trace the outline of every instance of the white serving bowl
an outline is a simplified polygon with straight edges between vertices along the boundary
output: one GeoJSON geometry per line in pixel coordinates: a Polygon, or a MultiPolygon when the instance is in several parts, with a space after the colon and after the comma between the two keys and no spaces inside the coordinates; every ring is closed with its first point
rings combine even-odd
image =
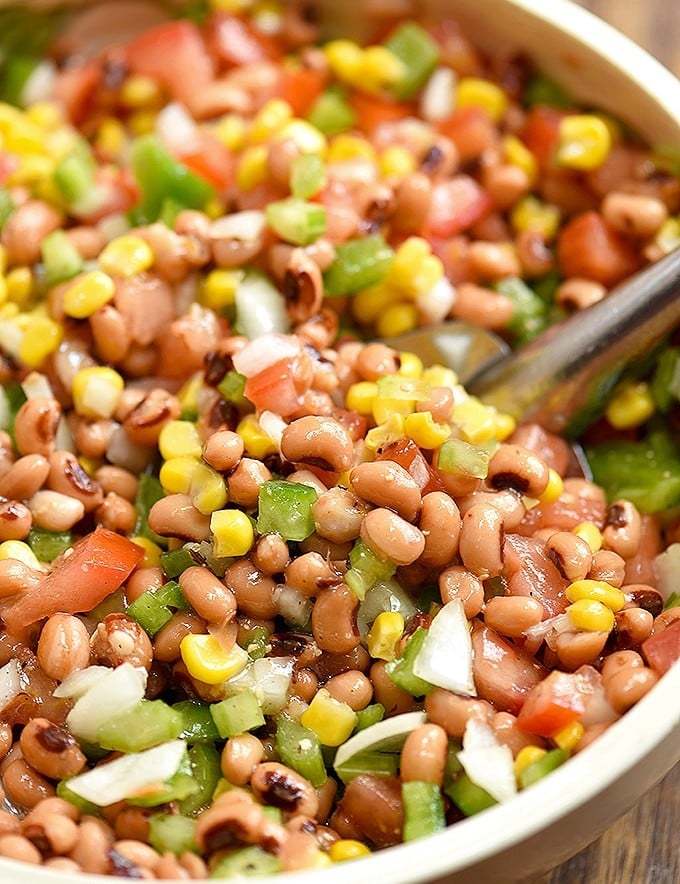
{"type": "MultiPolygon", "coordinates": [[[[385,850],[349,865],[342,863],[321,872],[305,872],[258,879],[264,884],[313,884],[320,880],[328,884],[414,884],[425,881],[452,884],[508,884],[536,876],[569,858],[596,838],[662,778],[680,759],[680,662],[638,704],[588,748],[540,782],[503,805],[499,805],[425,839],[385,850]]],[[[526,52],[540,68],[564,85],[578,99],[616,114],[651,143],[680,143],[680,82],[647,53],[605,23],[566,0],[424,0],[421,7],[458,20],[472,38],[486,50],[511,47],[526,52]]],[[[111,884],[111,877],[70,875],[0,859],[0,882],[15,884],[111,884]]],[[[362,5],[323,0],[323,5],[334,9],[333,17],[360,28],[362,5]]]]}

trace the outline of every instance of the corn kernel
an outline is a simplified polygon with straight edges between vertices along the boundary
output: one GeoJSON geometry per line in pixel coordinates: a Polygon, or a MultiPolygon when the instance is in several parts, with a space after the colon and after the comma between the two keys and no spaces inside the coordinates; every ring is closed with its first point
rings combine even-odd
{"type": "Polygon", "coordinates": [[[533,185],[536,181],[538,169],[536,159],[532,152],[528,149],[520,139],[513,135],[507,135],[502,138],[502,143],[504,158],[509,164],[519,167],[525,174],[530,184],[533,185]]]}
{"type": "Polygon", "coordinates": [[[116,409],[122,392],[124,388],[124,381],[121,375],[113,369],[103,366],[94,366],[81,369],[74,377],[72,384],[72,395],[76,412],[83,417],[98,418],[111,418],[116,409]]]}
{"type": "Polygon", "coordinates": [[[422,237],[410,237],[398,248],[390,265],[386,281],[388,285],[400,293],[413,298],[430,291],[443,276],[444,270],[441,260],[432,254],[430,245],[422,237]]]}
{"type": "Polygon", "coordinates": [[[378,425],[386,423],[392,416],[399,416],[402,420],[402,430],[404,427],[403,420],[408,415],[412,413],[415,409],[416,401],[412,400],[383,397],[378,396],[374,401],[372,411],[374,420],[378,425]]]}
{"type": "Polygon", "coordinates": [[[41,101],[32,105],[25,110],[25,115],[28,120],[46,131],[50,132],[54,131],[64,124],[64,115],[61,107],[53,101],[41,101]]]}
{"type": "Polygon", "coordinates": [[[455,406],[452,415],[452,420],[458,427],[464,440],[472,444],[476,444],[490,440],[494,436],[495,428],[495,421],[493,412],[476,399],[471,397],[455,406]]]}
{"type": "Polygon", "coordinates": [[[340,133],[333,138],[328,149],[327,159],[328,163],[340,163],[351,160],[358,159],[364,159],[376,162],[376,153],[372,144],[366,139],[360,136],[344,133],[340,133]]]}
{"type": "Polygon", "coordinates": [[[98,257],[99,264],[104,273],[125,277],[130,277],[141,273],[149,269],[154,264],[154,254],[149,244],[141,237],[131,234],[128,234],[115,238],[106,245],[98,257]]]}
{"type": "Polygon", "coordinates": [[[310,704],[301,717],[300,722],[303,726],[308,727],[316,733],[321,743],[327,746],[337,746],[346,741],[352,732],[356,723],[356,714],[349,705],[332,697],[328,690],[321,688],[315,695],[310,704]]]}
{"type": "Polygon", "coordinates": [[[155,111],[147,110],[139,110],[132,114],[128,119],[128,126],[131,133],[135,136],[140,136],[152,133],[155,129],[157,114],[155,111]]]}
{"type": "Polygon", "coordinates": [[[540,503],[545,504],[554,503],[563,494],[564,486],[561,476],[554,469],[550,468],[549,473],[548,483],[544,491],[540,497],[540,503]]]}
{"type": "Polygon", "coordinates": [[[66,315],[78,319],[84,319],[90,316],[107,303],[113,299],[115,291],[115,283],[109,275],[99,270],[95,270],[82,276],[65,291],[63,301],[63,308],[66,315]]]}
{"type": "Polygon", "coordinates": [[[377,395],[377,384],[373,382],[365,381],[353,384],[348,390],[346,396],[346,407],[363,415],[368,415],[372,414],[373,405],[377,395]]]}
{"type": "Polygon", "coordinates": [[[0,275],[0,306],[4,305],[7,300],[7,283],[5,277],[0,275]]]}
{"type": "Polygon", "coordinates": [[[437,448],[451,435],[451,429],[448,424],[435,422],[430,411],[409,414],[405,419],[404,428],[406,433],[418,447],[429,450],[437,448]]]}
{"type": "Polygon", "coordinates": [[[7,184],[14,186],[22,185],[32,187],[42,185],[45,181],[50,179],[54,171],[55,163],[54,158],[33,154],[28,154],[19,158],[19,165],[11,171],[7,178],[7,184]]]}
{"type": "Polygon", "coordinates": [[[224,478],[216,471],[201,461],[197,461],[197,467],[192,474],[189,492],[194,507],[204,515],[208,515],[224,507],[227,501],[227,490],[224,478]]]}
{"type": "Polygon", "coordinates": [[[357,840],[351,839],[339,839],[331,844],[328,855],[333,862],[341,862],[367,856],[371,854],[370,849],[363,843],[357,840]]]}
{"type": "Polygon", "coordinates": [[[101,123],[98,128],[94,143],[96,150],[105,160],[113,161],[120,157],[127,143],[127,136],[125,126],[118,120],[111,117],[107,117],[101,123]]]}
{"type": "Polygon", "coordinates": [[[575,721],[563,728],[556,734],[552,738],[558,748],[570,753],[574,751],[584,733],[585,729],[581,722],[575,721]]]}
{"type": "Polygon", "coordinates": [[[457,82],[455,102],[457,108],[472,107],[480,108],[496,123],[501,121],[505,114],[508,102],[505,92],[495,84],[487,80],[474,77],[463,77],[457,82]]]}
{"type": "Polygon", "coordinates": [[[639,382],[630,385],[615,396],[609,404],[605,412],[608,422],[616,429],[630,429],[640,426],[650,419],[656,410],[654,401],[648,384],[644,382],[639,382]]]}
{"type": "Polygon", "coordinates": [[[209,7],[213,10],[239,14],[246,11],[253,6],[254,0],[209,0],[209,7]]]}
{"type": "Polygon", "coordinates": [[[402,350],[399,354],[399,368],[396,375],[404,378],[419,379],[423,377],[424,371],[423,361],[414,353],[402,350]]]}
{"type": "Polygon", "coordinates": [[[268,147],[265,145],[258,145],[244,151],[240,158],[236,174],[237,182],[237,186],[244,191],[249,191],[253,189],[266,181],[268,176],[268,147]]]}
{"type": "Polygon", "coordinates": [[[141,548],[144,552],[144,557],[139,567],[160,567],[161,563],[160,556],[162,552],[162,548],[146,537],[140,536],[129,537],[133,543],[141,548]]]}
{"type": "Polygon", "coordinates": [[[127,77],[121,86],[118,98],[121,104],[128,109],[143,109],[159,105],[163,99],[162,89],[156,80],[146,76],[133,74],[127,77]]]}
{"type": "Polygon", "coordinates": [[[321,156],[325,156],[327,149],[327,140],[323,133],[305,120],[295,118],[288,123],[277,133],[275,140],[282,140],[291,141],[295,143],[302,154],[317,154],[321,156]]]}
{"type": "Polygon", "coordinates": [[[613,611],[600,601],[582,598],[567,607],[566,611],[572,624],[577,628],[588,631],[609,632],[613,629],[615,620],[613,611]]]}
{"type": "Polygon", "coordinates": [[[7,250],[4,244],[0,243],[0,275],[4,276],[7,271],[7,263],[8,259],[7,254],[7,250]]]}
{"type": "Polygon", "coordinates": [[[560,139],[556,154],[557,163],[566,168],[589,171],[598,168],[602,165],[609,155],[612,145],[612,136],[609,128],[603,120],[592,114],[570,115],[563,118],[560,123],[559,134],[560,139]]]}
{"type": "Polygon", "coordinates": [[[560,222],[560,211],[556,206],[542,202],[534,196],[528,195],[518,201],[511,211],[510,218],[514,229],[519,232],[532,232],[540,234],[547,241],[553,240],[558,230],[560,222]]]}
{"type": "Polygon", "coordinates": [[[367,648],[371,656],[376,659],[393,660],[397,655],[397,645],[403,634],[405,623],[403,616],[399,612],[387,611],[382,611],[375,619],[366,637],[367,648]]]}
{"type": "Polygon", "coordinates": [[[221,118],[215,125],[212,131],[219,141],[232,152],[237,152],[242,149],[245,141],[246,131],[246,122],[243,118],[235,114],[228,114],[221,118]]]}
{"type": "Polygon", "coordinates": [[[516,779],[519,781],[522,774],[529,766],[542,758],[547,754],[546,750],[537,746],[530,745],[522,748],[518,753],[514,762],[514,771],[516,779]]]}
{"type": "Polygon", "coordinates": [[[392,145],[384,150],[379,157],[379,170],[382,177],[387,178],[394,178],[398,179],[407,177],[415,171],[416,163],[414,155],[406,148],[399,145],[392,145]]]}
{"type": "Polygon", "coordinates": [[[280,99],[272,99],[265,104],[253,120],[248,134],[250,142],[254,144],[260,144],[268,141],[288,123],[290,122],[293,116],[292,109],[288,103],[280,99]]]}
{"type": "Polygon", "coordinates": [[[193,422],[184,420],[171,420],[164,425],[159,435],[158,444],[161,455],[165,460],[182,456],[190,456],[196,458],[200,458],[202,454],[202,443],[196,426],[193,422]]]}
{"type": "Polygon", "coordinates": [[[18,266],[13,268],[8,272],[6,277],[7,299],[15,304],[22,305],[26,303],[31,296],[33,289],[33,275],[30,268],[25,266],[18,266]]]}
{"type": "Polygon", "coordinates": [[[42,566],[29,545],[21,541],[15,540],[6,540],[0,544],[0,560],[5,560],[7,559],[20,561],[31,569],[40,571],[43,570],[42,566]]]}
{"type": "Polygon", "coordinates": [[[183,661],[191,677],[208,684],[218,684],[227,680],[243,670],[247,664],[249,659],[247,652],[238,645],[234,645],[230,652],[225,652],[216,638],[209,634],[191,634],[184,637],[180,644],[180,653],[183,661]]]}
{"type": "Polygon", "coordinates": [[[163,488],[167,493],[176,494],[188,494],[191,487],[192,478],[200,463],[198,459],[190,455],[184,455],[170,458],[164,461],[159,472],[159,480],[163,488]]]}
{"type": "Polygon", "coordinates": [[[177,395],[182,411],[182,415],[198,415],[198,395],[203,386],[203,376],[202,372],[196,372],[181,388],[178,392],[177,395]]]}
{"type": "Polygon", "coordinates": [[[221,200],[217,197],[214,197],[206,202],[203,208],[203,212],[212,220],[216,220],[219,218],[224,216],[226,212],[225,206],[221,200]]]}
{"type": "Polygon", "coordinates": [[[200,303],[207,307],[218,312],[234,304],[236,290],[243,277],[243,271],[217,268],[210,271],[204,279],[200,291],[200,303]]]}
{"type": "Polygon", "coordinates": [[[668,254],[676,248],[680,247],[680,216],[667,219],[656,234],[653,241],[655,247],[659,249],[663,255],[668,254]]]}
{"type": "Polygon", "coordinates": [[[499,412],[494,415],[495,429],[495,436],[498,441],[503,441],[509,437],[514,431],[516,428],[516,421],[512,416],[506,413],[499,412]]]}
{"type": "Polygon", "coordinates": [[[384,46],[375,45],[367,47],[362,53],[358,73],[359,80],[355,85],[367,91],[380,92],[402,81],[407,72],[404,62],[384,46]]]}
{"type": "Polygon", "coordinates": [[[101,459],[87,457],[83,455],[78,455],[78,461],[81,466],[89,476],[93,477],[98,469],[102,466],[103,462],[101,459]]]}
{"type": "Polygon", "coordinates": [[[363,51],[359,45],[349,40],[333,40],[325,45],[324,52],[330,68],[334,75],[339,79],[352,84],[356,83],[359,78],[363,57],[363,51]]]}
{"type": "Polygon", "coordinates": [[[584,522],[573,528],[573,533],[587,543],[594,554],[602,548],[603,542],[603,536],[598,526],[591,522],[584,522]]]}
{"type": "Polygon", "coordinates": [[[394,298],[393,292],[383,284],[358,292],[351,301],[351,308],[354,318],[360,323],[364,325],[368,325],[374,322],[381,313],[387,308],[394,298]]]}
{"type": "Polygon", "coordinates": [[[24,365],[31,368],[38,368],[49,354],[53,353],[58,348],[63,335],[63,329],[61,325],[48,317],[35,317],[30,322],[22,338],[19,348],[19,356],[24,365]]]}
{"type": "Polygon", "coordinates": [[[397,414],[391,414],[385,423],[383,423],[369,430],[364,440],[364,445],[367,452],[374,454],[381,448],[399,439],[403,438],[404,434],[404,416],[397,414]]]}
{"type": "Polygon", "coordinates": [[[394,337],[411,331],[418,326],[418,312],[416,307],[411,303],[395,303],[387,307],[379,316],[376,323],[376,328],[377,334],[381,337],[394,337]]]}
{"type": "Polygon", "coordinates": [[[245,556],[254,544],[254,532],[252,522],[242,510],[233,509],[231,510],[220,510],[212,513],[210,522],[210,526],[213,537],[213,549],[215,557],[245,556]]]}
{"type": "Polygon", "coordinates": [[[585,579],[574,582],[567,586],[565,593],[568,600],[573,603],[583,599],[601,602],[614,612],[622,610],[626,603],[626,598],[621,590],[604,581],[585,579]]]}
{"type": "Polygon", "coordinates": [[[270,455],[277,453],[277,448],[274,442],[261,428],[259,422],[255,416],[251,414],[244,417],[239,423],[236,429],[237,434],[243,439],[245,449],[248,455],[257,459],[261,460],[270,455]]]}
{"type": "Polygon", "coordinates": [[[452,389],[458,385],[458,377],[454,371],[441,365],[434,365],[424,369],[422,375],[423,379],[429,383],[433,387],[437,386],[442,387],[447,387],[452,389]]]}

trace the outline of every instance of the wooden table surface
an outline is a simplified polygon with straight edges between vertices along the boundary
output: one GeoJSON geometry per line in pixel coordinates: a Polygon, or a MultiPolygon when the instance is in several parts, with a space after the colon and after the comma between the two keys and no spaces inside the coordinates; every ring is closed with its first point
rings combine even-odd
{"type": "MultiPolygon", "coordinates": [[[[540,884],[678,884],[680,880],[680,764],[633,809],[592,845],[545,877],[540,884]]],[[[680,77],[680,6],[672,0],[575,0],[615,26],[649,51],[680,77]]]]}

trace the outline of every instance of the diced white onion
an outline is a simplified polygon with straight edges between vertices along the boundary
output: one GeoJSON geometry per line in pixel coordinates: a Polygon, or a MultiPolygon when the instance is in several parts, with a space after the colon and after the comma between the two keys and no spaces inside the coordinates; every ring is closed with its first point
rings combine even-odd
{"type": "Polygon", "coordinates": [[[109,806],[121,800],[152,794],[162,788],[165,782],[176,774],[186,754],[186,746],[182,740],[175,740],[138,753],[130,753],[69,779],[69,789],[80,797],[101,807],[109,806]]]}
{"type": "Polygon", "coordinates": [[[133,444],[128,438],[127,434],[122,427],[118,426],[113,431],[106,452],[106,459],[114,465],[122,467],[135,474],[143,472],[152,460],[154,449],[133,444]]]}
{"type": "Polygon", "coordinates": [[[96,742],[100,727],[111,719],[123,716],[143,698],[146,686],[147,674],[144,669],[135,667],[128,663],[123,663],[95,682],[85,694],[79,698],[67,717],[66,723],[72,733],[79,738],[91,742],[96,742]]]}
{"type": "Polygon", "coordinates": [[[25,83],[21,91],[19,103],[22,107],[28,107],[34,104],[49,100],[53,97],[53,90],[56,78],[56,66],[51,60],[44,60],[37,65],[31,73],[25,83]]]}
{"type": "Polygon", "coordinates": [[[329,181],[350,184],[359,184],[370,185],[376,182],[378,176],[376,164],[372,160],[359,158],[347,160],[342,162],[331,163],[327,165],[326,170],[327,177],[329,181]]]}
{"type": "Polygon", "coordinates": [[[308,623],[312,609],[312,603],[310,599],[301,592],[290,585],[284,584],[278,584],[275,588],[273,594],[273,600],[281,616],[291,625],[300,627],[308,623]]]}
{"type": "Polygon", "coordinates": [[[398,612],[407,620],[416,613],[416,606],[407,592],[395,579],[389,579],[377,583],[367,591],[364,599],[360,605],[358,613],[358,624],[361,631],[364,626],[366,631],[381,612],[398,612]]]}
{"type": "MultiPolygon", "coordinates": [[[[265,275],[250,271],[237,286],[235,294],[236,323],[241,332],[252,340],[261,336],[275,334],[284,335],[290,330],[290,321],[286,309],[285,298],[265,275]]],[[[270,365],[279,360],[272,359],[267,363],[270,365]]],[[[243,351],[236,355],[242,355],[243,351]]]]}
{"type": "Polygon", "coordinates": [[[264,334],[260,337],[257,337],[233,356],[233,363],[236,370],[247,378],[256,375],[277,362],[297,356],[301,351],[300,339],[284,334],[264,334]]]}
{"type": "Polygon", "coordinates": [[[36,371],[31,371],[21,383],[22,388],[27,399],[42,398],[54,398],[54,392],[47,376],[36,371]]]}
{"type": "Polygon", "coordinates": [[[665,601],[675,592],[680,589],[680,543],[673,543],[662,553],[655,558],[654,563],[654,569],[657,576],[657,587],[663,596],[665,601]]]}
{"type": "Polygon", "coordinates": [[[276,445],[280,452],[282,436],[288,424],[280,416],[270,411],[266,410],[261,413],[259,419],[259,423],[261,428],[266,434],[276,445]]]}
{"type": "Polygon", "coordinates": [[[469,626],[461,599],[455,599],[446,604],[433,619],[420,651],[414,661],[413,670],[415,675],[437,686],[465,696],[477,696],[473,678],[473,664],[472,647],[469,626]]]}
{"type": "Polygon", "coordinates": [[[53,692],[55,697],[77,700],[83,696],[98,682],[112,671],[109,667],[94,665],[74,672],[67,676],[53,692]]]}
{"type": "Polygon", "coordinates": [[[210,236],[214,239],[232,239],[244,242],[252,242],[258,240],[264,233],[266,226],[266,220],[264,212],[257,210],[245,210],[240,212],[223,216],[213,221],[210,230],[210,236]]]}
{"type": "Polygon", "coordinates": [[[24,334],[23,330],[12,321],[7,320],[5,321],[0,321],[0,347],[4,352],[18,361],[20,360],[20,349],[24,334]]]}
{"type": "Polygon", "coordinates": [[[314,489],[320,495],[324,493],[329,489],[311,470],[301,469],[295,471],[287,476],[287,480],[292,483],[303,484],[314,489]]]}
{"type": "Polygon", "coordinates": [[[463,739],[463,750],[458,753],[457,757],[471,781],[487,792],[500,803],[514,797],[517,791],[512,752],[509,747],[503,745],[498,742],[491,728],[487,723],[471,718],[467,723],[463,739]]]}
{"type": "Polygon", "coordinates": [[[288,702],[294,664],[293,657],[270,657],[255,660],[252,667],[254,682],[254,691],[260,703],[263,714],[268,715],[276,714],[282,710],[288,702]]]}
{"type": "Polygon", "coordinates": [[[96,226],[103,239],[108,242],[118,237],[123,235],[129,231],[131,227],[130,223],[124,214],[113,214],[107,216],[99,221],[96,226]]]}
{"type": "Polygon", "coordinates": [[[171,102],[162,109],[158,114],[155,121],[155,129],[158,136],[172,153],[179,155],[195,152],[199,145],[199,132],[197,124],[182,103],[171,102]]]}
{"type": "Polygon", "coordinates": [[[22,671],[19,663],[16,659],[12,659],[0,669],[0,714],[22,691],[22,684],[21,679],[22,671]]]}
{"type": "Polygon", "coordinates": [[[361,730],[349,739],[338,748],[333,764],[336,769],[342,766],[356,754],[369,750],[375,751],[394,752],[400,751],[406,738],[410,732],[426,722],[426,712],[410,712],[388,718],[361,730]]]}
{"type": "Polygon", "coordinates": [[[452,285],[446,277],[442,277],[431,289],[417,296],[415,303],[418,313],[423,324],[435,324],[444,320],[448,315],[456,299],[456,291],[452,285]]]}
{"type": "Polygon", "coordinates": [[[447,67],[439,67],[431,75],[422,92],[420,103],[421,116],[430,123],[440,122],[450,117],[455,108],[455,90],[456,76],[453,70],[447,67]]]}

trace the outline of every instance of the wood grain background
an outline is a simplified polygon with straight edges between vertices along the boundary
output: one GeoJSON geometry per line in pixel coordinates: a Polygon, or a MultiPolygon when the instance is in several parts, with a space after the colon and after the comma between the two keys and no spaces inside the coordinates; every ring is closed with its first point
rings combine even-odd
{"type": "MultiPolygon", "coordinates": [[[[680,880],[680,765],[632,810],[591,846],[544,878],[541,884],[678,884],[680,880]]],[[[680,77],[680,7],[675,0],[575,0],[615,26],[649,51],[680,77]]]]}

